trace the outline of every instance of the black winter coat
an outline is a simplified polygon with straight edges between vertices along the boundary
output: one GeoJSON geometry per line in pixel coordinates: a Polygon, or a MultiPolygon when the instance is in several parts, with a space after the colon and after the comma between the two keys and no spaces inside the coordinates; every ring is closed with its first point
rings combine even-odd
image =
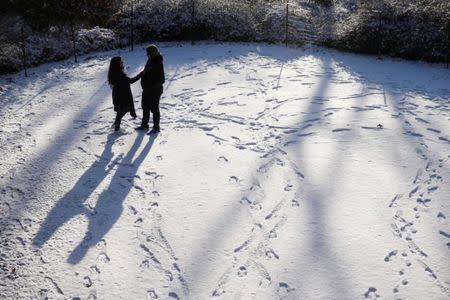
{"type": "Polygon", "coordinates": [[[163,59],[162,55],[158,54],[155,58],[149,59],[146,64],[144,69],[144,73],[141,80],[141,85],[143,90],[161,87],[165,81],[165,77],[163,63],[163,59]]]}
{"type": "Polygon", "coordinates": [[[113,86],[112,95],[114,110],[117,112],[121,111],[122,112],[126,112],[130,111],[130,108],[133,103],[133,98],[131,90],[130,85],[135,82],[141,78],[141,73],[134,77],[130,78],[123,73],[117,83],[113,86]]]}

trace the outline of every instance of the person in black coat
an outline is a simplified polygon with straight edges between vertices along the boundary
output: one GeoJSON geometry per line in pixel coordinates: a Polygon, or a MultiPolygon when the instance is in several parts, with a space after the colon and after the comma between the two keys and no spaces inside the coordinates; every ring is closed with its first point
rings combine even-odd
{"type": "Polygon", "coordinates": [[[149,124],[148,126],[151,111],[153,115],[153,127],[150,133],[156,133],[160,131],[160,113],[159,106],[160,98],[163,92],[163,85],[165,81],[165,78],[163,62],[163,58],[158,49],[155,45],[149,45],[146,49],[148,59],[143,72],[141,80],[141,85],[143,90],[142,97],[142,102],[143,116],[141,126],[136,129],[141,130],[149,130],[149,124]]]}
{"type": "Polygon", "coordinates": [[[136,114],[134,106],[133,98],[131,90],[130,85],[138,80],[142,77],[142,72],[137,75],[136,77],[130,78],[125,74],[124,70],[124,66],[121,57],[117,56],[112,58],[110,64],[108,75],[108,81],[112,89],[112,96],[114,108],[114,111],[116,111],[116,116],[114,125],[115,131],[119,131],[122,117],[129,111],[133,118],[136,118],[136,114]]]}

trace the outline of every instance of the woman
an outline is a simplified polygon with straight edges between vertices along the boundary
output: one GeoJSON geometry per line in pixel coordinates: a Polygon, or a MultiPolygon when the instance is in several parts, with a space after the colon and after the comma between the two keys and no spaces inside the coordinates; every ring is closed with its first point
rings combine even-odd
{"type": "Polygon", "coordinates": [[[112,58],[110,64],[108,75],[108,81],[112,89],[112,94],[114,109],[116,112],[116,116],[114,125],[115,131],[119,131],[122,118],[128,111],[134,119],[136,116],[134,105],[133,98],[131,90],[130,85],[140,79],[142,75],[142,72],[133,78],[129,78],[124,71],[124,66],[121,57],[117,56],[112,58]]]}

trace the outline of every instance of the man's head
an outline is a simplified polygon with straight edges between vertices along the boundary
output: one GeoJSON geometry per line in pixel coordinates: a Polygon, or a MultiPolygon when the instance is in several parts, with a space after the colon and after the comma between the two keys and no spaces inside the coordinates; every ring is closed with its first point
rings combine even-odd
{"type": "Polygon", "coordinates": [[[149,59],[155,58],[159,53],[159,51],[156,45],[153,44],[149,45],[146,49],[147,55],[149,59]]]}

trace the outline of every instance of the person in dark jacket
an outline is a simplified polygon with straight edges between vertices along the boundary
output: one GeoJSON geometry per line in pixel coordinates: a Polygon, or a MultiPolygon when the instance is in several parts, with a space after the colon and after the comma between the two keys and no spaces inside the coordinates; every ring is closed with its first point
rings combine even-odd
{"type": "Polygon", "coordinates": [[[124,70],[124,66],[121,57],[117,56],[112,58],[110,64],[108,75],[108,81],[112,89],[112,96],[114,108],[114,111],[116,111],[116,116],[114,125],[115,131],[119,131],[120,127],[121,120],[126,113],[129,112],[133,118],[136,118],[136,114],[134,106],[133,98],[131,90],[130,85],[138,80],[142,77],[142,72],[137,75],[136,77],[130,78],[125,74],[124,70]]]}
{"type": "Polygon", "coordinates": [[[148,59],[144,69],[141,81],[141,85],[143,90],[142,97],[142,102],[143,116],[141,126],[136,129],[141,130],[149,130],[149,125],[150,111],[153,115],[153,129],[148,133],[152,134],[160,131],[160,113],[159,106],[160,98],[163,92],[163,85],[165,81],[165,78],[163,62],[163,58],[158,49],[155,45],[149,45],[146,49],[148,59]]]}

